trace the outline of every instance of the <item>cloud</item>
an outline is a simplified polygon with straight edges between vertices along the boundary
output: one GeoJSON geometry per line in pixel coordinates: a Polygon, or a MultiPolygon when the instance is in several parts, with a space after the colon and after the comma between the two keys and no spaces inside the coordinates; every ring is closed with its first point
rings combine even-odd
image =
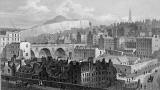
{"type": "Polygon", "coordinates": [[[0,17],[12,17],[23,16],[23,14],[12,12],[0,12],[0,17]]]}
{"type": "Polygon", "coordinates": [[[122,19],[118,16],[110,14],[106,14],[108,15],[103,15],[95,17],[97,20],[102,22],[109,21],[118,21],[122,19]]]}
{"type": "Polygon", "coordinates": [[[20,13],[25,15],[25,19],[26,18],[32,21],[39,21],[46,20],[49,16],[51,12],[51,10],[45,5],[43,5],[41,1],[43,0],[27,0],[26,4],[23,6],[19,6],[17,10],[17,13],[20,13]]]}
{"type": "Polygon", "coordinates": [[[28,0],[25,6],[22,6],[18,8],[21,10],[26,10],[31,12],[29,13],[33,13],[44,12],[50,12],[50,11],[47,6],[43,5],[39,5],[41,1],[42,0],[28,0]]]}
{"type": "Polygon", "coordinates": [[[78,17],[89,16],[93,16],[94,8],[85,7],[80,4],[76,3],[75,3],[71,0],[67,0],[65,1],[56,9],[56,13],[60,15],[63,15],[67,17],[73,17],[71,16],[78,17]]]}
{"type": "Polygon", "coordinates": [[[76,3],[71,0],[65,0],[56,10],[56,12],[58,15],[62,15],[70,18],[75,18],[88,19],[93,20],[99,22],[114,21],[120,20],[120,17],[119,17],[115,15],[110,14],[100,15],[95,15],[94,13],[96,12],[94,8],[84,6],[80,4],[76,3]]]}
{"type": "MultiPolygon", "coordinates": [[[[132,21],[141,21],[146,19],[147,18],[143,16],[132,16],[132,21]]],[[[129,16],[128,18],[128,16],[125,16],[121,18],[121,21],[125,21],[124,22],[128,21],[129,16]]],[[[149,19],[155,19],[151,17],[150,17],[146,17],[149,19]]],[[[157,17],[156,17],[157,19],[159,18],[157,17]]]]}

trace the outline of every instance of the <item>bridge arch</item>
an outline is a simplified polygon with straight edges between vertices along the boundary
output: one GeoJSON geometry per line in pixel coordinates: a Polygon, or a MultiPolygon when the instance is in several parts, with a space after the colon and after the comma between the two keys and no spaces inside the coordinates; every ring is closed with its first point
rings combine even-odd
{"type": "Polygon", "coordinates": [[[64,49],[62,48],[58,48],[55,52],[55,56],[59,58],[63,58],[66,57],[66,53],[64,49]]]}
{"type": "Polygon", "coordinates": [[[43,48],[39,51],[39,55],[40,59],[42,56],[45,57],[52,56],[50,50],[47,48],[43,48]]]}
{"type": "Polygon", "coordinates": [[[34,52],[35,51],[31,50],[31,58],[35,58],[36,57],[34,52]]]}

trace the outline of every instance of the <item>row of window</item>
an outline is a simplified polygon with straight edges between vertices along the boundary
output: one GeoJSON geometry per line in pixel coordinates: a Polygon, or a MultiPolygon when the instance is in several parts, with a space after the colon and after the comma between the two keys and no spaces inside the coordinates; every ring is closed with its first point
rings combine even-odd
{"type": "Polygon", "coordinates": [[[92,76],[93,78],[93,76],[102,75],[110,75],[112,73],[109,71],[102,71],[100,72],[88,73],[84,73],[83,72],[82,77],[88,77],[92,76]]]}
{"type": "Polygon", "coordinates": [[[2,40],[3,41],[10,41],[12,39],[12,41],[17,41],[15,40],[19,41],[20,40],[19,36],[18,38],[15,37],[14,39],[13,37],[11,38],[8,37],[8,38],[3,37],[2,40]]]}
{"type": "Polygon", "coordinates": [[[15,49],[13,48],[18,49],[19,48],[19,44],[18,46],[10,46],[11,49],[15,49]]]}
{"type": "Polygon", "coordinates": [[[19,51],[10,51],[10,54],[15,54],[19,55],[19,51]]]}
{"type": "Polygon", "coordinates": [[[107,83],[106,85],[106,82],[100,82],[96,83],[91,83],[85,86],[92,87],[98,87],[103,88],[101,87],[106,87],[107,83]]]}
{"type": "Polygon", "coordinates": [[[82,82],[95,82],[103,80],[105,80],[109,81],[109,77],[87,77],[89,78],[84,78],[83,77],[82,82]]]}
{"type": "Polygon", "coordinates": [[[84,78],[83,77],[82,82],[100,82],[106,80],[104,81],[109,81],[111,79],[108,77],[103,77],[105,76],[101,77],[94,77],[84,78]]]}
{"type": "Polygon", "coordinates": [[[151,51],[147,51],[149,52],[137,52],[137,56],[138,54],[143,55],[151,55],[151,51]]]}

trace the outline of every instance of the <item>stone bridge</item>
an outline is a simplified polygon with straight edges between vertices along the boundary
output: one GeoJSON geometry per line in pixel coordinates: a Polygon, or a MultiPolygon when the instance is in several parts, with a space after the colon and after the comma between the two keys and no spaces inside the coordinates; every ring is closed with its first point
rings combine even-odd
{"type": "Polygon", "coordinates": [[[74,48],[77,46],[86,46],[83,44],[32,44],[31,47],[31,57],[34,57],[41,58],[43,55],[44,57],[51,56],[54,58],[58,58],[57,57],[63,58],[70,57],[70,58],[74,56],[74,48]]]}

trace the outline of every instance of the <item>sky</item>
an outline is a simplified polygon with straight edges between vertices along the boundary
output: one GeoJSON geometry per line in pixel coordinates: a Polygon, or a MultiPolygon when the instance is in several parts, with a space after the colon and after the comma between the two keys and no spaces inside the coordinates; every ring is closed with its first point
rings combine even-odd
{"type": "Polygon", "coordinates": [[[51,19],[58,15],[62,15],[68,18],[81,19],[86,19],[93,20],[97,22],[102,24],[106,24],[121,21],[126,21],[128,18],[129,9],[131,9],[132,13],[133,21],[138,20],[150,18],[154,18],[159,19],[160,17],[160,0],[0,0],[0,26],[27,26],[29,27],[46,21],[47,20],[51,19]]]}

